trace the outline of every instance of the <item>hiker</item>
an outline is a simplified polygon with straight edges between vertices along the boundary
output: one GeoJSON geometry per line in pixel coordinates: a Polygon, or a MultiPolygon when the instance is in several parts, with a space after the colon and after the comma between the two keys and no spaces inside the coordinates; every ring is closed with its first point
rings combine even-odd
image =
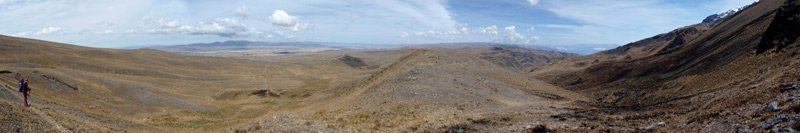
{"type": "Polygon", "coordinates": [[[23,101],[25,106],[27,107],[29,106],[28,101],[28,94],[30,90],[30,89],[28,85],[28,80],[25,78],[21,78],[19,82],[19,92],[21,92],[23,96],[23,101]]]}

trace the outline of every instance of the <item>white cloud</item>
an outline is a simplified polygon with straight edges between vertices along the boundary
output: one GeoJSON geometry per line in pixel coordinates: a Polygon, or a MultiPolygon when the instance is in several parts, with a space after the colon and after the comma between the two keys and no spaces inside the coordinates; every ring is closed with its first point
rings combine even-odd
{"type": "Polygon", "coordinates": [[[593,48],[593,50],[598,51],[602,51],[607,50],[607,48],[597,47],[595,48],[593,48]]]}
{"type": "Polygon", "coordinates": [[[102,30],[104,31],[99,31],[95,32],[95,34],[99,34],[104,35],[111,34],[115,33],[114,30],[102,30]]]}
{"type": "Polygon", "coordinates": [[[272,24],[276,26],[285,27],[292,27],[297,25],[298,23],[298,17],[289,15],[288,13],[282,10],[275,10],[271,16],[268,18],[270,19],[272,24]]]}
{"type": "Polygon", "coordinates": [[[235,14],[240,17],[243,18],[248,18],[249,16],[248,12],[247,11],[247,7],[243,5],[235,9],[235,14]]]}
{"type": "Polygon", "coordinates": [[[539,39],[539,37],[535,36],[530,37],[526,37],[516,31],[516,26],[506,26],[505,29],[504,39],[499,42],[518,44],[527,44],[531,43],[531,42],[539,39]]]}
{"type": "Polygon", "coordinates": [[[229,18],[219,18],[212,21],[188,22],[181,21],[177,20],[171,20],[162,18],[157,20],[152,20],[148,18],[144,19],[156,27],[146,30],[146,33],[161,34],[175,34],[198,35],[216,35],[222,37],[241,37],[258,35],[263,34],[255,30],[255,29],[239,23],[237,20],[229,18]]]}
{"type": "MultiPolygon", "coordinates": [[[[528,37],[516,31],[516,26],[510,26],[504,27],[503,32],[499,31],[498,26],[494,25],[483,27],[469,28],[467,24],[459,24],[451,30],[431,30],[418,32],[414,32],[413,36],[417,37],[437,38],[444,39],[466,38],[473,37],[487,37],[491,38],[495,42],[501,43],[520,44],[529,44],[539,39],[539,36],[532,36],[528,37]]],[[[407,32],[403,32],[400,36],[405,38],[412,37],[412,35],[407,32]]],[[[532,31],[532,28],[527,30],[532,31]]]]}
{"type": "Polygon", "coordinates": [[[46,27],[48,28],[44,28],[39,31],[35,33],[34,34],[34,35],[38,35],[51,34],[56,32],[61,31],[62,28],[58,27],[46,27]]]}
{"type": "Polygon", "coordinates": [[[539,0],[526,0],[530,3],[529,4],[533,5],[537,5],[539,2],[539,0]]]}
{"type": "Polygon", "coordinates": [[[17,33],[12,36],[24,37],[27,36],[31,34],[31,32],[19,32],[21,33],[17,33]]]}
{"type": "MultiPolygon", "coordinates": [[[[499,34],[498,29],[496,25],[493,25],[485,27],[479,27],[473,30],[474,29],[469,28],[467,24],[458,24],[451,30],[430,30],[418,32],[414,32],[414,36],[429,37],[451,36],[473,35],[490,35],[495,36],[499,34]]],[[[405,36],[403,37],[408,37],[407,32],[403,32],[405,36]]]]}
{"type": "Polygon", "coordinates": [[[506,38],[505,36],[506,41],[513,42],[519,42],[525,39],[526,38],[517,32],[516,31],[516,27],[514,26],[507,26],[509,27],[505,27],[505,32],[506,38]]]}
{"type": "Polygon", "coordinates": [[[272,25],[286,29],[288,29],[294,31],[298,31],[312,29],[314,28],[314,25],[309,23],[300,23],[298,17],[290,15],[286,12],[282,10],[275,10],[271,16],[269,18],[270,22],[271,20],[272,25]]]}
{"type": "Polygon", "coordinates": [[[29,31],[21,32],[14,35],[19,36],[27,36],[31,35],[36,36],[43,35],[47,35],[56,33],[62,30],[62,28],[60,27],[46,27],[34,32],[35,31],[29,31]]]}
{"type": "Polygon", "coordinates": [[[314,29],[314,25],[310,23],[298,23],[300,24],[296,24],[296,25],[291,27],[290,29],[293,31],[297,31],[310,30],[314,29]]]}
{"type": "Polygon", "coordinates": [[[497,35],[499,34],[498,29],[499,28],[495,25],[490,25],[492,26],[483,27],[478,29],[478,33],[492,35],[497,35]]]}
{"type": "Polygon", "coordinates": [[[542,25],[539,26],[547,28],[566,29],[577,29],[581,28],[581,26],[575,25],[556,24],[546,24],[542,25]]]}

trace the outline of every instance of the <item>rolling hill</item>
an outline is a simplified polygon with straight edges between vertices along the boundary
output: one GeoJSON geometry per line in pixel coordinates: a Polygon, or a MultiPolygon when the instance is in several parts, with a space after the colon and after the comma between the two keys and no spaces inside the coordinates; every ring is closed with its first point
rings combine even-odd
{"type": "MultiPolygon", "coordinates": [[[[203,52],[180,54],[148,49],[125,50],[92,48],[59,43],[5,36],[0,36],[0,79],[0,102],[4,107],[1,113],[4,117],[0,130],[11,132],[117,132],[125,131],[142,132],[218,132],[235,130],[298,131],[395,131],[411,129],[421,131],[449,130],[457,125],[471,122],[463,117],[475,120],[496,118],[488,113],[511,114],[534,110],[528,117],[543,117],[573,101],[586,98],[582,95],[524,76],[519,70],[537,66],[551,60],[570,55],[504,46],[470,46],[446,48],[411,48],[376,50],[350,50],[324,51],[308,54],[284,56],[234,55],[221,57],[203,52]],[[15,88],[16,81],[23,77],[31,80],[33,106],[28,108],[17,106],[20,100],[15,88]],[[346,63],[354,59],[368,67],[352,67],[346,63]],[[349,60],[340,60],[346,54],[349,60]],[[291,126],[295,121],[300,126],[291,126]]],[[[516,124],[524,121],[515,118],[504,121],[516,124]]],[[[518,130],[523,129],[510,127],[506,130],[518,130]]]]}

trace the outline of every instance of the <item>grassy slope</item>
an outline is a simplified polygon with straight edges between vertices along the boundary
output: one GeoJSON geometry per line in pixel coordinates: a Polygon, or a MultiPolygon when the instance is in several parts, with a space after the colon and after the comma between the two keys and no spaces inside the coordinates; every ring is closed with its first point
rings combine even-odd
{"type": "MultiPolygon", "coordinates": [[[[0,36],[0,70],[7,70],[11,72],[0,74],[0,83],[12,87],[19,77],[31,78],[35,108],[40,109],[68,129],[75,131],[144,131],[167,132],[224,131],[232,127],[264,121],[286,114],[329,113],[326,117],[346,119],[352,125],[342,125],[348,128],[375,128],[360,121],[364,113],[379,111],[384,113],[377,116],[392,117],[384,122],[385,130],[412,126],[422,120],[408,121],[412,118],[426,117],[425,121],[438,120],[449,120],[439,125],[462,123],[461,119],[455,120],[448,118],[454,107],[464,108],[471,101],[488,105],[474,108],[485,111],[489,107],[503,107],[489,110],[502,110],[513,107],[510,111],[520,111],[530,105],[535,105],[539,108],[555,103],[563,103],[583,97],[546,83],[522,76],[478,57],[490,47],[471,47],[466,50],[449,49],[424,54],[445,58],[432,60],[427,57],[418,57],[407,63],[395,63],[398,58],[412,52],[411,50],[377,50],[329,51],[305,55],[260,57],[246,56],[234,56],[242,59],[181,55],[146,49],[132,50],[100,49],[37,40],[0,36]],[[438,95],[456,94],[461,98],[431,102],[419,101],[416,105],[435,106],[406,110],[386,110],[382,107],[395,108],[407,105],[400,102],[369,109],[377,101],[403,101],[417,98],[402,96],[410,93],[415,87],[417,92],[438,95]],[[370,81],[375,88],[359,88],[365,93],[355,93],[347,90],[350,84],[377,73],[395,68],[391,64],[404,66],[379,81],[370,81]],[[361,58],[370,66],[376,66],[380,69],[353,69],[335,59],[345,53],[361,58]],[[425,71],[426,76],[419,77],[423,82],[403,82],[411,68],[425,71]],[[461,89],[501,89],[490,92],[480,91],[477,97],[467,96],[469,92],[476,93],[476,90],[465,91],[461,89]],[[418,117],[400,117],[405,113],[416,112],[418,117]],[[407,88],[396,92],[379,89],[386,88],[407,88]],[[352,110],[357,112],[339,114],[334,111],[352,110]],[[560,100],[547,100],[555,95],[564,98],[560,100]],[[444,104],[449,112],[437,107],[439,103],[444,104]],[[326,103],[335,107],[316,107],[326,103]],[[259,92],[270,95],[258,96],[259,92]],[[483,103],[487,99],[492,101],[483,103]]],[[[545,55],[532,61],[530,65],[545,62],[538,59],[549,59],[555,55],[545,55]]],[[[307,117],[294,119],[300,121],[320,119],[307,117]]],[[[271,122],[271,126],[283,126],[288,124],[271,122]]],[[[286,129],[304,129],[297,127],[282,127],[286,129]]],[[[335,121],[319,120],[323,122],[343,123],[335,121]]],[[[504,59],[502,54],[495,58],[504,59]]],[[[14,103],[13,99],[3,101],[14,103]]],[[[12,114],[19,112],[3,111],[12,114]]]]}

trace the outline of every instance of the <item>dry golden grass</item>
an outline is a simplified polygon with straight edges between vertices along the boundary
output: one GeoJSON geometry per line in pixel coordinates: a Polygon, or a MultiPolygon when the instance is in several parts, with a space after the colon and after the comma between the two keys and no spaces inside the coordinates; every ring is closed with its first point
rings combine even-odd
{"type": "Polygon", "coordinates": [[[480,58],[481,54],[491,50],[486,46],[471,46],[460,49],[436,48],[429,50],[396,49],[382,50],[344,50],[282,56],[241,56],[206,54],[189,56],[147,49],[131,50],[99,49],[28,39],[0,36],[0,69],[10,71],[0,75],[0,80],[4,85],[13,86],[19,77],[29,77],[33,89],[34,107],[41,109],[67,128],[74,131],[95,131],[104,132],[123,131],[146,132],[212,132],[265,127],[290,131],[308,131],[312,129],[327,129],[338,132],[351,130],[358,131],[397,131],[409,129],[430,130],[464,122],[468,118],[481,118],[489,112],[503,112],[504,116],[535,106],[541,111],[547,111],[546,106],[557,106],[586,97],[525,76],[480,58]],[[361,59],[370,67],[353,68],[336,59],[346,54],[361,59]],[[279,117],[283,122],[271,122],[279,117]],[[302,126],[291,126],[293,121],[302,126]]]}

